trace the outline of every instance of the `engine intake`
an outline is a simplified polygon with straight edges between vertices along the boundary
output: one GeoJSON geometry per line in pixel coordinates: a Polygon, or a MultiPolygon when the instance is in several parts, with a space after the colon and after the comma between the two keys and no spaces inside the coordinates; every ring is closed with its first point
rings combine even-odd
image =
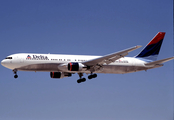
{"type": "Polygon", "coordinates": [[[85,68],[86,68],[83,64],[76,62],[70,62],[72,63],[68,63],[68,70],[71,71],[80,71],[84,69],[85,68]]]}

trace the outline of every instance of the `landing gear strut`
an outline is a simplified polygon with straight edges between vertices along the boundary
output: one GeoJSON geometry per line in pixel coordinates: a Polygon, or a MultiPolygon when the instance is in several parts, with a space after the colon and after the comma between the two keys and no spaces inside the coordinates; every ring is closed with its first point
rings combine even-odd
{"type": "Polygon", "coordinates": [[[83,74],[84,73],[78,73],[79,77],[81,78],[77,80],[77,83],[85,82],[86,80],[86,78],[82,78],[83,74]]]}
{"type": "Polygon", "coordinates": [[[14,78],[18,78],[17,71],[17,69],[14,69],[13,71],[14,75],[15,73],[14,78]]]}

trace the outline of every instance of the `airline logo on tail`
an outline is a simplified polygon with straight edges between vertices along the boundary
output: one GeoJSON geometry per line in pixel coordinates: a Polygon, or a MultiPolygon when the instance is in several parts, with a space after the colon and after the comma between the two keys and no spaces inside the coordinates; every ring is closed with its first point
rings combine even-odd
{"type": "Polygon", "coordinates": [[[158,56],[162,43],[165,35],[165,32],[158,32],[157,34],[146,46],[140,53],[140,54],[137,55],[136,58],[142,58],[147,59],[153,61],[157,60],[157,56],[158,56]]]}

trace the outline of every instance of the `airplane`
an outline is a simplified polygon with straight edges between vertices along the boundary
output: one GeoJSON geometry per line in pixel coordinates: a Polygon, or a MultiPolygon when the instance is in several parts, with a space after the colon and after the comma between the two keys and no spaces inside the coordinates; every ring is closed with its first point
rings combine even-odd
{"type": "Polygon", "coordinates": [[[18,78],[17,71],[41,71],[50,72],[50,77],[53,78],[58,78],[71,77],[73,73],[74,75],[76,72],[79,76],[81,78],[77,80],[77,83],[85,82],[86,80],[87,79],[82,77],[84,73],[89,74],[88,79],[96,78],[97,77],[97,73],[105,73],[122,74],[129,73],[151,69],[156,68],[163,66],[162,62],[163,63],[171,60],[174,59],[174,57],[167,58],[159,60],[157,60],[157,57],[159,53],[165,34],[165,32],[158,32],[156,35],[146,46],[139,54],[134,57],[124,57],[129,54],[128,53],[142,47],[139,45],[117,52],[113,53],[103,56],[99,56],[79,55],[75,55],[53,54],[44,54],[26,53],[22,53],[14,54],[7,56],[3,61],[2,59],[1,64],[5,67],[13,70],[14,74],[14,78],[18,78]]]}

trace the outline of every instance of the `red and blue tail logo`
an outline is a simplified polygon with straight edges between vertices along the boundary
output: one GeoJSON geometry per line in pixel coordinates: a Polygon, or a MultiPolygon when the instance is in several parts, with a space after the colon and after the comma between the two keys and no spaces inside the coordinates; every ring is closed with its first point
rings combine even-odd
{"type": "Polygon", "coordinates": [[[146,46],[136,57],[137,58],[144,58],[145,59],[154,61],[157,60],[157,57],[159,53],[161,47],[165,34],[165,32],[158,32],[157,34],[146,46]]]}

